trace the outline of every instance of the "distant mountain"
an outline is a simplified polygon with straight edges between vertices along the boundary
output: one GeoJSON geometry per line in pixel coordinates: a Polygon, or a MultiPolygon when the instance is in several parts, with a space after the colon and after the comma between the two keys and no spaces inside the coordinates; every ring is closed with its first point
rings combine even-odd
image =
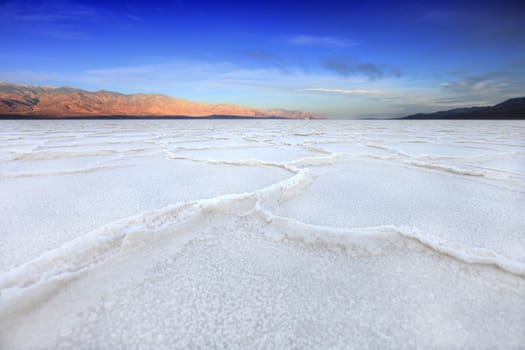
{"type": "Polygon", "coordinates": [[[479,107],[461,108],[425,114],[423,113],[416,114],[401,118],[399,119],[525,119],[525,97],[514,98],[493,106],[487,107],[479,107]]]}
{"type": "Polygon", "coordinates": [[[0,82],[0,118],[8,116],[17,117],[40,118],[51,117],[56,118],[79,117],[167,117],[171,116],[192,117],[211,117],[236,118],[240,117],[257,118],[279,118],[302,119],[318,118],[314,115],[306,112],[277,109],[258,109],[230,104],[212,104],[190,101],[158,94],[124,94],[106,91],[91,92],[69,87],[48,87],[0,82]]]}

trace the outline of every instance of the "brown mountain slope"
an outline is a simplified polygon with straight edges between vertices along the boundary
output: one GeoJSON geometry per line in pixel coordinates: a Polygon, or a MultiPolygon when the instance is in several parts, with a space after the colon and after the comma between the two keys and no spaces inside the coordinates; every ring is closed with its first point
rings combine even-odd
{"type": "Polygon", "coordinates": [[[104,91],[91,92],[79,89],[64,87],[46,87],[0,82],[0,116],[55,117],[83,117],[116,116],[128,117],[139,116],[150,116],[154,117],[171,116],[205,117],[210,116],[229,116],[263,118],[274,117],[300,119],[317,118],[309,113],[276,109],[269,110],[257,109],[230,104],[210,104],[190,101],[157,94],[126,94],[104,91]]]}

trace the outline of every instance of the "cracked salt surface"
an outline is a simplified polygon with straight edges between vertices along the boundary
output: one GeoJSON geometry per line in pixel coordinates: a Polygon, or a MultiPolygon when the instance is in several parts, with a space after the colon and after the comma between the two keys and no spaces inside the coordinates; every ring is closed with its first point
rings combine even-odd
{"type": "Polygon", "coordinates": [[[524,191],[520,183],[525,171],[519,164],[524,147],[525,129],[521,122],[435,122],[277,121],[84,121],[77,122],[8,121],[0,134],[0,141],[7,146],[0,162],[1,188],[10,200],[0,203],[2,211],[0,253],[0,343],[1,349],[258,348],[474,348],[485,347],[518,348],[525,343],[525,258],[523,232],[524,191]],[[95,171],[84,171],[78,160],[83,158],[103,167],[95,171]],[[95,155],[99,150],[112,151],[98,162],[95,155]],[[505,162],[496,162],[491,154],[505,154],[505,162]],[[22,170],[29,175],[15,177],[22,170]],[[403,146],[417,140],[416,146],[403,146]],[[474,168],[482,175],[471,175],[474,168]]]}

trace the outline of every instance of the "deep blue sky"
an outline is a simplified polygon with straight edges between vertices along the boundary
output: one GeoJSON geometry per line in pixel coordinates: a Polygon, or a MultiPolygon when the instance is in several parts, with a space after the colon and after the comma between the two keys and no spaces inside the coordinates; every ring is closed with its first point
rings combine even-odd
{"type": "Polygon", "coordinates": [[[154,92],[198,101],[235,103],[256,107],[297,109],[330,116],[396,116],[415,112],[448,109],[462,106],[494,104],[511,97],[525,96],[525,1],[419,1],[407,2],[387,1],[320,1],[316,3],[301,1],[172,1],[168,4],[149,1],[108,2],[80,1],[0,1],[0,80],[42,85],[67,85],[93,90],[103,89],[124,92],[154,92]]]}

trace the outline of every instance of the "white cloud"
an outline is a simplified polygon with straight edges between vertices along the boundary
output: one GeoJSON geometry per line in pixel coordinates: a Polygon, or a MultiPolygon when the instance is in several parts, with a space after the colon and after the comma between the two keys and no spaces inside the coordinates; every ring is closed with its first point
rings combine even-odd
{"type": "Polygon", "coordinates": [[[461,80],[448,81],[440,83],[442,97],[460,101],[464,101],[465,104],[475,101],[479,101],[478,105],[494,104],[510,98],[523,96],[523,80],[519,74],[513,76],[507,73],[490,73],[486,75],[465,77],[461,80]]]}
{"type": "MultiPolygon", "coordinates": [[[[38,84],[58,83],[62,85],[83,86],[90,89],[114,89],[118,91],[128,92],[133,91],[178,93],[186,88],[195,88],[201,90],[240,89],[244,92],[248,89],[263,89],[267,91],[295,93],[304,86],[321,85],[338,87],[343,83],[348,84],[347,78],[343,81],[340,77],[306,73],[300,69],[292,70],[285,73],[277,68],[265,68],[249,69],[227,62],[177,61],[172,62],[132,66],[125,66],[81,71],[68,73],[56,72],[47,72],[26,70],[22,71],[0,71],[0,80],[38,84]]],[[[355,83],[364,83],[356,78],[355,83]]]]}
{"type": "Polygon", "coordinates": [[[314,92],[326,93],[341,94],[347,94],[351,95],[358,94],[356,95],[365,94],[363,95],[370,94],[381,94],[382,92],[381,90],[359,89],[345,89],[323,88],[303,88],[305,89],[300,89],[297,91],[314,92]]]}
{"type": "Polygon", "coordinates": [[[349,47],[354,46],[358,44],[355,40],[344,38],[329,36],[322,36],[300,35],[292,36],[285,37],[286,41],[292,44],[302,46],[316,46],[339,47],[349,47]]]}

